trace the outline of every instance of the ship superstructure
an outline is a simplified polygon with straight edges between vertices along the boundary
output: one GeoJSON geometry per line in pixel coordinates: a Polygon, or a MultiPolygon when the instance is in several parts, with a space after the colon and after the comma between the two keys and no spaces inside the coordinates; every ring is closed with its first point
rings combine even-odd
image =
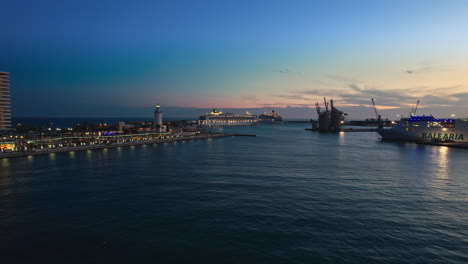
{"type": "Polygon", "coordinates": [[[243,113],[245,114],[224,113],[213,108],[213,111],[200,116],[198,121],[199,125],[204,126],[240,126],[253,125],[259,122],[257,115],[252,114],[248,112],[243,113]]]}
{"type": "Polygon", "coordinates": [[[271,113],[265,113],[260,115],[259,118],[259,119],[261,123],[272,124],[281,124],[283,121],[283,119],[281,115],[275,112],[273,109],[271,113]]]}

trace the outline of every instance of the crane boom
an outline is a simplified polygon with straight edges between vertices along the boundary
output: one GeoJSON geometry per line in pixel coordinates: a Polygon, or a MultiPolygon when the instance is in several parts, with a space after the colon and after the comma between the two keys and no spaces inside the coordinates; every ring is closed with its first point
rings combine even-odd
{"type": "Polygon", "coordinates": [[[379,116],[377,111],[375,103],[373,98],[371,98],[371,99],[374,109],[376,117],[376,120],[379,120],[379,116]]]}
{"type": "Polygon", "coordinates": [[[418,100],[414,109],[414,114],[415,116],[419,105],[419,100],[418,100]]]}
{"type": "Polygon", "coordinates": [[[316,102],[316,111],[318,115],[319,117],[320,115],[320,107],[318,102],[316,102]]]}
{"type": "Polygon", "coordinates": [[[328,111],[328,104],[325,97],[324,98],[325,109],[327,113],[328,111]]]}

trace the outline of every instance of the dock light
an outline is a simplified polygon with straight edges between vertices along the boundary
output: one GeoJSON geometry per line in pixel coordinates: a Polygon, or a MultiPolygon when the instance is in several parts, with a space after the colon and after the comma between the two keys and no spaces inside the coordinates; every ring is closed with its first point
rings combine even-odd
{"type": "Polygon", "coordinates": [[[453,117],[455,117],[455,114],[450,115],[453,117]]]}

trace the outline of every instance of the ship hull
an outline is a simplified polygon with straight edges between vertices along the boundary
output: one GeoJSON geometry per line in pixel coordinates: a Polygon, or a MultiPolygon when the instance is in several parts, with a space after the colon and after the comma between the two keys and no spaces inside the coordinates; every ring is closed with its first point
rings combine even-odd
{"type": "Polygon", "coordinates": [[[259,122],[257,121],[242,121],[228,120],[224,121],[214,120],[210,120],[206,121],[199,121],[199,125],[202,126],[248,126],[255,125],[259,122]]]}
{"type": "Polygon", "coordinates": [[[259,122],[263,124],[282,124],[283,122],[283,120],[266,119],[261,120],[259,122]]]}

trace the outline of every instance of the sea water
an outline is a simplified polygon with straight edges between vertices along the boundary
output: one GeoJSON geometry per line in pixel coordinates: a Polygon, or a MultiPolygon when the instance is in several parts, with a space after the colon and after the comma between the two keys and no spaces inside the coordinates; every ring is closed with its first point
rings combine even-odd
{"type": "Polygon", "coordinates": [[[408,143],[382,142],[375,132],[325,134],[303,130],[308,124],[285,124],[221,128],[217,131],[257,135],[257,137],[235,137],[42,155],[0,160],[0,259],[2,263],[304,263],[467,263],[468,256],[468,150],[408,143]]]}

